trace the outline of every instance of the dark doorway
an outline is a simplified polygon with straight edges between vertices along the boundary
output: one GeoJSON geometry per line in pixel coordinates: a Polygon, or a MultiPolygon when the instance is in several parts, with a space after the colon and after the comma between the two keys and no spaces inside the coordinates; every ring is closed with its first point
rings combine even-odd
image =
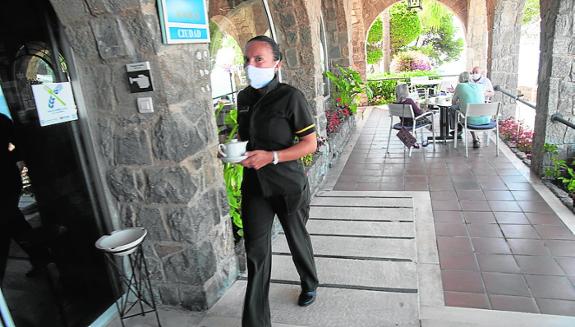
{"type": "MultiPolygon", "coordinates": [[[[19,204],[26,220],[33,228],[19,237],[47,254],[46,264],[26,275],[32,267],[28,256],[22,249],[19,242],[11,242],[2,289],[16,326],[86,326],[95,319],[113,303],[111,284],[103,256],[94,249],[94,242],[104,232],[101,211],[92,191],[93,183],[89,171],[90,163],[85,160],[83,136],[77,120],[41,127],[31,85],[69,81],[71,67],[59,50],[61,46],[58,21],[48,0],[19,0],[3,3],[3,9],[0,13],[0,81],[10,116],[14,123],[17,149],[27,171],[24,175],[25,189],[19,204]]],[[[5,215],[0,207],[0,217],[5,215]]]]}

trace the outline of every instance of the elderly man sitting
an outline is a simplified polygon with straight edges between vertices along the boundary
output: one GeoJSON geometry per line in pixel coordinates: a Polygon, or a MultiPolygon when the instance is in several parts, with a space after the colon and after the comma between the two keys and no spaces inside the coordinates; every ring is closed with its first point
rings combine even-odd
{"type": "Polygon", "coordinates": [[[490,79],[483,75],[480,67],[477,66],[472,68],[470,83],[473,83],[478,84],[482,86],[484,91],[485,100],[487,103],[494,94],[494,90],[491,82],[490,79]]]}

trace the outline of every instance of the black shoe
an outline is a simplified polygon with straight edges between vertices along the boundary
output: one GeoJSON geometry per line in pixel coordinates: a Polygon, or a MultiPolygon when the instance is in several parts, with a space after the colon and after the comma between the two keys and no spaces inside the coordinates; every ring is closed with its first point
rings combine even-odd
{"type": "Polygon", "coordinates": [[[478,140],[473,140],[473,148],[478,149],[476,148],[480,148],[480,141],[478,140]]]}
{"type": "Polygon", "coordinates": [[[315,300],[317,295],[317,291],[313,291],[305,292],[302,291],[298,299],[298,305],[303,307],[311,305],[315,300]]]}

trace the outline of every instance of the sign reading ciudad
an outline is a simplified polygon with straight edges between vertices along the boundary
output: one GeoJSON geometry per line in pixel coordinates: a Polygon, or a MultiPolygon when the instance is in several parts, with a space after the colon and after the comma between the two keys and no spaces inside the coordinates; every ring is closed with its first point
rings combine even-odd
{"type": "Polygon", "coordinates": [[[209,31],[209,23],[207,9],[205,0],[158,0],[159,13],[162,30],[162,34],[163,42],[167,44],[196,43],[205,43],[210,42],[209,31]]]}
{"type": "Polygon", "coordinates": [[[70,121],[78,119],[77,110],[73,95],[71,86],[69,82],[64,82],[60,83],[45,83],[36,85],[32,85],[32,89],[41,127],[70,121]]]}

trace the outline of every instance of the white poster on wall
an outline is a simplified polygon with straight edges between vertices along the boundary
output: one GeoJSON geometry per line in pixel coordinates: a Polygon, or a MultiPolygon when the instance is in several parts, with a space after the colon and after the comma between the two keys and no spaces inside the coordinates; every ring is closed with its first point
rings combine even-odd
{"type": "Polygon", "coordinates": [[[46,126],[71,121],[78,119],[77,110],[73,95],[71,86],[69,82],[64,82],[60,83],[43,83],[45,84],[32,85],[33,94],[40,121],[40,126],[46,126]]]}

